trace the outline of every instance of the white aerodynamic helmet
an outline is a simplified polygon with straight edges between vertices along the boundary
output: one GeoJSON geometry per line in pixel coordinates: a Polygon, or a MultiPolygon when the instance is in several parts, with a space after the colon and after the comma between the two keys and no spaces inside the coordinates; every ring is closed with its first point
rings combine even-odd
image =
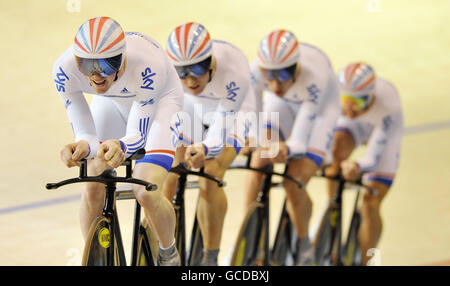
{"type": "Polygon", "coordinates": [[[94,59],[115,57],[114,56],[124,53],[126,47],[125,36],[124,32],[119,24],[114,20],[108,17],[96,17],[91,19],[90,19],[81,25],[75,37],[73,46],[75,55],[82,58],[94,59]]]}
{"type": "Polygon", "coordinates": [[[81,25],[76,34],[73,45],[73,50],[79,69],[84,75],[89,76],[96,72],[105,77],[118,72],[123,65],[125,57],[124,55],[126,47],[125,34],[120,25],[114,20],[108,17],[95,17],[87,21],[81,25]]]}
{"type": "Polygon", "coordinates": [[[258,62],[259,66],[265,69],[280,69],[288,67],[296,63],[300,56],[299,44],[294,34],[286,30],[275,30],[266,35],[260,43],[258,50],[258,62]]]}
{"type": "Polygon", "coordinates": [[[369,65],[365,63],[361,62],[355,62],[347,65],[339,72],[338,77],[339,87],[342,93],[344,93],[355,96],[370,95],[374,93],[375,89],[375,85],[376,77],[374,69],[369,65]]]}
{"type": "Polygon", "coordinates": [[[192,65],[200,62],[212,55],[212,40],[209,33],[203,25],[193,22],[189,22],[178,26],[173,30],[169,36],[167,44],[166,51],[173,64],[176,66],[181,66],[192,65]]]}

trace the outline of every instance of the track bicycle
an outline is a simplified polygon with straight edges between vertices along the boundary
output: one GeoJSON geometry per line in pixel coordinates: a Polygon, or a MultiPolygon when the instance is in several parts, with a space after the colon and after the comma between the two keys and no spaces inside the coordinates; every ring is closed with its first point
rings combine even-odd
{"type": "Polygon", "coordinates": [[[197,266],[201,263],[203,248],[203,242],[201,232],[200,233],[196,214],[195,216],[191,234],[190,247],[188,252],[186,248],[186,226],[184,193],[186,189],[194,189],[199,188],[198,182],[192,181],[187,181],[187,176],[191,175],[208,179],[217,183],[219,187],[225,186],[225,183],[221,180],[205,173],[203,168],[198,171],[194,171],[187,168],[185,163],[181,163],[169,171],[179,175],[176,194],[173,199],[173,203],[176,215],[176,229],[175,233],[176,237],[176,245],[181,257],[181,266],[192,265],[197,266]]]}
{"type": "Polygon", "coordinates": [[[280,187],[283,183],[271,182],[274,176],[289,180],[297,184],[299,188],[303,188],[303,184],[299,181],[287,174],[288,168],[287,163],[283,173],[274,172],[272,163],[261,168],[254,168],[250,167],[252,152],[247,156],[247,161],[244,165],[240,164],[233,164],[227,169],[243,169],[258,172],[266,175],[262,186],[256,201],[250,207],[246,214],[235,243],[230,263],[231,266],[246,266],[261,265],[265,266],[272,265],[271,253],[269,243],[269,192],[272,187],[280,187]]]}
{"type": "MultiPolygon", "coordinates": [[[[46,185],[46,189],[53,190],[63,186],[76,183],[95,182],[104,184],[106,193],[104,207],[101,215],[95,219],[90,228],[84,250],[82,261],[82,265],[89,266],[127,266],[116,206],[116,200],[129,199],[135,199],[132,189],[126,189],[118,190],[117,183],[135,184],[144,186],[147,191],[151,191],[156,190],[157,185],[138,179],[132,178],[132,160],[139,160],[145,156],[145,149],[140,149],[122,163],[126,168],[126,173],[125,177],[118,177],[116,171],[112,169],[105,170],[100,176],[87,176],[87,159],[80,160],[79,176],[56,183],[50,183],[46,185]]],[[[148,236],[152,233],[147,230],[147,226],[140,220],[141,209],[140,205],[136,200],[133,233],[131,263],[132,266],[143,265],[156,265],[156,257],[154,249],[151,245],[152,238],[148,236]]]]}
{"type": "Polygon", "coordinates": [[[361,221],[361,216],[358,207],[362,190],[366,190],[372,195],[377,195],[377,191],[364,185],[362,181],[363,174],[359,179],[353,182],[347,180],[340,174],[333,177],[326,176],[323,167],[316,176],[326,178],[338,182],[338,188],[336,193],[329,205],[323,217],[316,236],[315,243],[315,260],[318,265],[349,266],[356,266],[361,265],[361,252],[358,241],[358,234],[361,221]],[[342,210],[343,206],[342,199],[344,190],[355,190],[357,194],[353,205],[353,209],[350,224],[347,235],[346,241],[342,242],[343,237],[342,222],[342,210]]]}

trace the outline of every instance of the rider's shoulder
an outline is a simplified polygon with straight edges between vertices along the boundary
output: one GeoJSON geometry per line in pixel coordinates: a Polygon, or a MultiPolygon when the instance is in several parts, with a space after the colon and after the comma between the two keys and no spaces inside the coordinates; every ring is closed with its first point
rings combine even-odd
{"type": "Polygon", "coordinates": [[[55,61],[53,65],[53,73],[62,73],[60,72],[67,73],[72,73],[77,71],[77,68],[72,46],[71,46],[63,52],[55,61]]]}
{"type": "Polygon", "coordinates": [[[376,80],[375,87],[376,100],[375,103],[379,103],[375,106],[381,109],[386,113],[395,114],[402,113],[402,109],[400,97],[396,88],[393,83],[386,79],[382,78],[378,76],[376,80]]]}
{"type": "Polygon", "coordinates": [[[317,47],[311,44],[302,42],[300,45],[300,57],[299,61],[303,69],[308,70],[315,71],[319,74],[326,74],[328,75],[327,71],[332,71],[332,67],[331,62],[328,57],[326,53],[317,47]]]}
{"type": "Polygon", "coordinates": [[[232,79],[238,81],[250,81],[250,68],[247,57],[245,55],[239,48],[232,43],[220,40],[213,40],[213,54],[217,61],[218,67],[218,72],[223,74],[224,78],[228,79],[232,79]]]}

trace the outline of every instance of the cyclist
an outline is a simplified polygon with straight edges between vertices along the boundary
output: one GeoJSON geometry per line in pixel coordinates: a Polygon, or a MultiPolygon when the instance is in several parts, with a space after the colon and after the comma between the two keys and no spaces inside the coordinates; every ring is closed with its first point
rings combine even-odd
{"type": "MultiPolygon", "coordinates": [[[[261,124],[266,131],[260,134],[260,146],[253,152],[251,167],[260,168],[271,163],[286,163],[288,158],[292,158],[288,174],[306,184],[319,167],[331,156],[330,149],[334,126],[340,113],[337,81],[328,57],[319,49],[306,43],[299,43],[292,32],[285,30],[274,30],[265,36],[259,46],[257,57],[251,64],[253,88],[258,101],[263,101],[263,109],[266,115],[261,124]],[[271,119],[271,111],[279,115],[278,120],[271,119]],[[261,135],[266,136],[269,140],[268,145],[261,140],[261,135]],[[273,157],[262,153],[274,150],[273,157]]],[[[285,180],[283,184],[287,196],[287,210],[300,239],[300,257],[295,263],[299,265],[311,265],[313,257],[313,248],[308,237],[308,229],[312,208],[312,203],[306,191],[301,189],[292,182],[285,180]]],[[[254,200],[255,202],[264,175],[251,171],[246,178],[245,186],[247,191],[245,201],[247,209],[254,200]]]]}
{"type": "MultiPolygon", "coordinates": [[[[232,137],[236,115],[245,96],[252,91],[250,84],[250,70],[247,59],[241,50],[226,41],[212,40],[209,33],[203,25],[193,22],[189,22],[178,26],[170,33],[167,44],[166,51],[173,64],[184,87],[184,108],[185,116],[180,131],[180,139],[182,143],[176,153],[176,162],[186,162],[190,168],[204,167],[205,172],[221,179],[243,144],[237,136],[232,137]]],[[[216,265],[220,246],[223,224],[227,208],[227,200],[223,188],[218,187],[216,183],[200,178],[200,196],[197,215],[204,244],[204,250],[201,265],[216,265]]],[[[178,175],[170,173],[164,187],[164,191],[167,197],[171,199],[175,193],[178,175]]]]}
{"type": "MultiPolygon", "coordinates": [[[[367,265],[368,257],[365,255],[370,248],[375,248],[380,238],[382,230],[382,220],[380,214],[380,206],[382,201],[392,184],[398,166],[403,130],[403,117],[400,99],[397,91],[391,83],[377,76],[371,66],[362,62],[355,62],[347,65],[338,73],[338,78],[343,116],[339,116],[332,146],[332,152],[333,160],[331,165],[326,169],[327,175],[336,175],[340,170],[346,179],[353,180],[358,178],[364,173],[364,184],[378,191],[376,195],[365,194],[361,210],[362,220],[358,238],[362,254],[362,264],[367,265]],[[363,144],[367,144],[367,150],[364,157],[354,160],[349,159],[353,150],[363,144]]],[[[330,198],[336,191],[336,183],[330,180],[328,184],[330,198]]]]}
{"type": "MultiPolygon", "coordinates": [[[[182,87],[177,77],[176,72],[159,44],[149,36],[137,32],[124,33],[119,23],[108,17],[95,17],[83,23],[76,34],[73,45],[58,58],[53,67],[53,75],[57,90],[65,106],[75,137],[75,142],[67,145],[61,150],[61,160],[69,167],[79,165],[79,159],[88,158],[90,175],[99,175],[107,168],[114,168],[120,166],[124,159],[138,149],[146,147],[146,155],[142,160],[138,161],[133,173],[136,178],[154,183],[161,187],[173,162],[178,136],[169,129],[176,125],[176,113],[182,110],[183,98],[182,87]],[[82,93],[94,94],[90,107],[82,93]]],[[[174,240],[175,216],[173,207],[160,191],[148,192],[142,187],[133,186],[137,201],[143,206],[148,220],[153,226],[159,237],[160,252],[158,260],[160,265],[179,265],[179,257],[174,240]]],[[[80,218],[82,233],[86,241],[91,223],[101,214],[105,194],[103,185],[97,183],[88,183],[82,194],[80,218]]]]}

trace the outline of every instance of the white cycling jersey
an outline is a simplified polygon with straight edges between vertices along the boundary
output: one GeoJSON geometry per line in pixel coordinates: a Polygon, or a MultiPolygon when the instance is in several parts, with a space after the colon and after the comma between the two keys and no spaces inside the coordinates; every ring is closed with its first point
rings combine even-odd
{"type": "Polygon", "coordinates": [[[198,95],[191,95],[185,87],[184,110],[190,121],[189,125],[187,120],[183,119],[183,131],[182,138],[184,143],[191,144],[201,142],[206,146],[206,155],[208,158],[218,156],[222,151],[226,143],[235,146],[237,153],[244,143],[241,138],[234,136],[232,132],[234,125],[236,114],[240,109],[242,102],[246,96],[252,92],[250,81],[250,70],[247,58],[242,51],[230,43],[223,41],[214,40],[212,45],[213,55],[217,62],[216,71],[211,80],[206,86],[202,93],[198,95]]]}
{"type": "Polygon", "coordinates": [[[179,134],[179,118],[177,112],[182,111],[183,101],[183,94],[182,87],[174,67],[169,61],[162,47],[152,38],[143,34],[129,31],[126,35],[126,65],[124,73],[104,94],[96,94],[86,77],[79,70],[73,54],[72,46],[68,49],[58,58],[53,67],[53,77],[56,88],[65,106],[75,137],[75,141],[86,140],[89,144],[90,150],[88,158],[95,157],[100,143],[108,139],[121,139],[123,149],[127,156],[139,149],[145,147],[147,155],[140,162],[152,163],[163,167],[169,170],[173,161],[179,134]],[[90,107],[83,93],[95,94],[90,107]]]}
{"type": "Polygon", "coordinates": [[[325,158],[331,160],[330,150],[333,130],[340,112],[339,94],[337,80],[328,57],[320,49],[308,44],[300,43],[300,57],[298,64],[301,70],[294,83],[281,98],[272,93],[265,82],[265,78],[259,68],[256,60],[252,61],[251,67],[254,96],[247,98],[243,105],[243,111],[261,112],[257,109],[261,107],[265,114],[262,120],[262,129],[269,128],[277,132],[282,140],[287,142],[290,154],[304,154],[319,166],[325,158]],[[271,111],[278,115],[278,120],[271,119],[271,111]]]}
{"type": "Polygon", "coordinates": [[[363,179],[370,180],[379,181],[389,186],[392,184],[398,165],[404,126],[403,123],[403,116],[400,99],[397,91],[393,85],[387,81],[378,77],[375,84],[375,100],[372,106],[364,113],[354,119],[350,119],[342,115],[338,120],[336,130],[345,131],[352,135],[356,147],[367,142],[367,150],[364,157],[357,160],[361,172],[367,173],[363,179]]]}

